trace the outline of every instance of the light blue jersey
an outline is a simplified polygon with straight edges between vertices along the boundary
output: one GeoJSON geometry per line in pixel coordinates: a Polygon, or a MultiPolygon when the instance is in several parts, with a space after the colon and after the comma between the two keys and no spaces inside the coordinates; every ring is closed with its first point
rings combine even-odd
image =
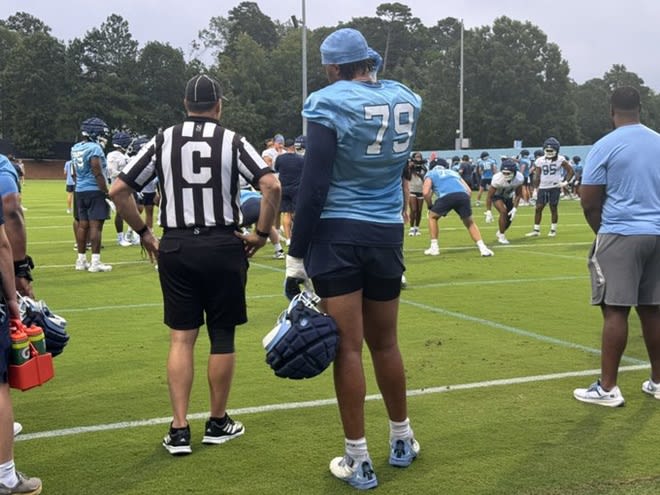
{"type": "Polygon", "coordinates": [[[64,171],[66,175],[66,184],[67,186],[71,186],[75,185],[75,182],[73,178],[72,171],[72,164],[71,160],[69,160],[65,162],[64,167],[64,171]]]}
{"type": "Polygon", "coordinates": [[[497,162],[492,158],[488,157],[484,159],[478,159],[476,163],[478,168],[481,173],[481,179],[491,179],[496,171],[497,173],[497,162]]]}
{"type": "Polygon", "coordinates": [[[531,161],[529,158],[525,157],[521,157],[518,161],[519,161],[519,168],[521,172],[525,178],[530,176],[529,175],[531,166],[531,161]]]}
{"type": "Polygon", "coordinates": [[[96,179],[93,174],[90,163],[93,157],[99,157],[101,162],[102,172],[107,181],[106,171],[107,167],[106,157],[100,145],[91,141],[84,141],[75,144],[71,150],[71,159],[76,177],[76,192],[95,191],[99,190],[96,179]]]}
{"type": "Polygon", "coordinates": [[[420,97],[405,86],[395,81],[384,80],[374,83],[340,80],[310,95],[305,104],[302,115],[309,120],[336,131],[337,137],[337,149],[327,198],[321,214],[321,219],[347,219],[377,223],[402,223],[403,198],[401,176],[411,150],[422,103],[420,97]],[[369,204],[369,209],[361,208],[361,204],[369,204]]]}
{"type": "Polygon", "coordinates": [[[594,144],[585,161],[582,180],[582,185],[605,185],[605,197],[599,234],[640,235],[660,235],[660,163],[656,159],[660,154],[660,134],[641,124],[621,126],[608,134],[594,144]]]}
{"type": "Polygon", "coordinates": [[[460,176],[457,172],[440,167],[436,167],[426,174],[426,179],[431,181],[432,185],[432,190],[436,197],[439,199],[449,194],[460,192],[467,193],[460,176]]]}
{"type": "Polygon", "coordinates": [[[248,200],[254,198],[261,200],[262,195],[258,192],[253,190],[247,189],[241,189],[239,193],[239,200],[241,205],[247,201],[248,200]]]}
{"type": "Polygon", "coordinates": [[[0,196],[4,196],[11,193],[19,193],[19,178],[16,169],[9,159],[0,153],[0,196]]]}

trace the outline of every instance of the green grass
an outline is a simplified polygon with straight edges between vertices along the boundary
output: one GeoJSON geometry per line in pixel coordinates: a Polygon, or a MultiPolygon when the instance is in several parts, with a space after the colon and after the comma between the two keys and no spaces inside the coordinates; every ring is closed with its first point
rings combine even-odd
{"type": "MultiPolygon", "coordinates": [[[[481,258],[454,213],[440,222],[440,257],[425,257],[429,231],[424,224],[422,237],[405,237],[408,288],[401,295],[400,339],[410,391],[409,413],[423,452],[410,469],[402,470],[387,466],[387,419],[382,402],[373,397],[366,405],[367,436],[379,481],[378,494],[658,494],[657,446],[660,439],[660,403],[641,393],[640,386],[649,373],[643,366],[647,358],[637,319],[631,318],[630,338],[619,383],[627,400],[626,408],[611,409],[581,404],[572,398],[572,388],[588,385],[598,374],[601,318],[599,310],[590,306],[586,256],[592,238],[577,201],[561,201],[558,237],[546,238],[550,215],[546,209],[540,238],[525,238],[533,223],[533,208],[522,207],[508,235],[512,246],[497,246],[494,225],[483,223],[483,208],[475,208],[475,217],[496,257],[481,258]]],[[[286,304],[282,292],[284,261],[271,259],[272,248],[266,247],[252,260],[248,285],[249,322],[237,329],[237,367],[230,402],[231,411],[246,425],[246,435],[223,446],[200,445],[208,398],[205,373],[208,345],[204,337],[197,345],[195,382],[191,400],[193,455],[174,459],[160,446],[170,414],[165,368],[169,334],[162,322],[161,296],[157,273],[136,248],[117,247],[112,223],[105,224],[103,259],[114,266],[112,273],[76,273],[70,217],[65,214],[64,181],[29,181],[24,191],[30,253],[36,261],[35,293],[69,321],[70,345],[55,361],[56,377],[39,389],[12,393],[16,416],[26,429],[15,446],[18,468],[43,479],[46,494],[326,494],[355,492],[331,477],[326,465],[343,450],[343,439],[336,405],[308,402],[335,398],[330,372],[301,383],[276,378],[265,363],[261,340],[286,304]],[[294,403],[301,407],[283,409],[274,406],[294,403]]],[[[371,369],[367,371],[369,396],[378,394],[371,369]]]]}

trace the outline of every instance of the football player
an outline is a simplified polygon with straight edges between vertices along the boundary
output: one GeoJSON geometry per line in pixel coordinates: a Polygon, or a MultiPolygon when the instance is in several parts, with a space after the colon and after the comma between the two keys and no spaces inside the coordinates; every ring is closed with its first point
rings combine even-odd
{"type": "MultiPolygon", "coordinates": [[[[129,134],[120,131],[115,133],[112,137],[112,141],[113,151],[109,152],[107,156],[108,172],[111,184],[123,169],[128,162],[129,158],[127,153],[127,149],[131,143],[132,139],[129,134]]],[[[117,244],[123,247],[131,246],[131,242],[124,236],[123,229],[123,220],[119,214],[115,213],[114,223],[117,234],[117,244]]]]}
{"type": "Polygon", "coordinates": [[[491,209],[493,204],[499,213],[497,239],[500,244],[510,244],[505,234],[515,217],[522,194],[524,179],[523,175],[518,171],[516,163],[510,159],[505,159],[501,165],[501,171],[494,175],[489,188],[486,203],[486,208],[485,217],[486,223],[492,223],[494,219],[491,209]]]}
{"type": "Polygon", "coordinates": [[[533,230],[525,235],[529,237],[538,237],[540,233],[540,225],[542,218],[542,213],[546,204],[549,204],[551,212],[551,224],[548,236],[552,237],[556,236],[558,217],[558,205],[562,186],[573,178],[574,173],[572,168],[564,156],[559,155],[560,143],[556,138],[550,137],[543,144],[543,156],[537,158],[532,167],[535,185],[538,189],[533,230]],[[563,179],[561,168],[566,172],[563,179]]]}

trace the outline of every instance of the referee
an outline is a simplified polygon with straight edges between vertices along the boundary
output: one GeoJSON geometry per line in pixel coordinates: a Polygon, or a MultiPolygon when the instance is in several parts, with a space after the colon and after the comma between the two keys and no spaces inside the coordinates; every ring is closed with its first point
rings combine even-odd
{"type": "Polygon", "coordinates": [[[281,192],[280,184],[270,168],[245,138],[219,125],[223,98],[219,82],[206,75],[197,75],[186,84],[184,104],[188,116],[183,123],[170,127],[150,140],[123,170],[113,185],[110,193],[118,212],[139,236],[152,261],[158,260],[158,270],[164,301],[164,322],[170,329],[170,347],[167,366],[170,399],[173,411],[173,419],[162,446],[173,455],[191,454],[190,428],[187,419],[188,404],[193,380],[193,350],[200,326],[206,323],[210,340],[210,356],[208,362],[208,377],[210,392],[210,417],[206,424],[203,443],[220,444],[244,434],[243,424],[228,417],[226,409],[235,363],[234,338],[235,326],[247,322],[245,291],[248,263],[247,259],[265,244],[279,207],[281,192]],[[160,242],[140,217],[132,193],[140,190],[157,176],[161,189],[159,221],[164,233],[160,242]],[[253,233],[241,234],[238,227],[242,222],[239,198],[240,176],[262,192],[260,214],[253,233]]]}

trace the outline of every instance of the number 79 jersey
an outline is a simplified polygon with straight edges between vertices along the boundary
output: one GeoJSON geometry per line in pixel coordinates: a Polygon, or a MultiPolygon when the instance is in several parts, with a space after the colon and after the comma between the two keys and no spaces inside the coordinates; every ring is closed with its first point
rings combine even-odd
{"type": "MultiPolygon", "coordinates": [[[[395,81],[383,80],[376,83],[340,80],[310,95],[305,104],[302,114],[308,121],[317,123],[335,131],[337,138],[336,156],[333,165],[331,181],[321,218],[344,218],[381,223],[402,223],[403,198],[401,190],[401,175],[411,151],[422,104],[421,98],[404,85],[395,81]],[[360,208],[360,204],[368,204],[368,208],[360,208]]],[[[314,166],[307,161],[306,166],[314,166]]]]}

